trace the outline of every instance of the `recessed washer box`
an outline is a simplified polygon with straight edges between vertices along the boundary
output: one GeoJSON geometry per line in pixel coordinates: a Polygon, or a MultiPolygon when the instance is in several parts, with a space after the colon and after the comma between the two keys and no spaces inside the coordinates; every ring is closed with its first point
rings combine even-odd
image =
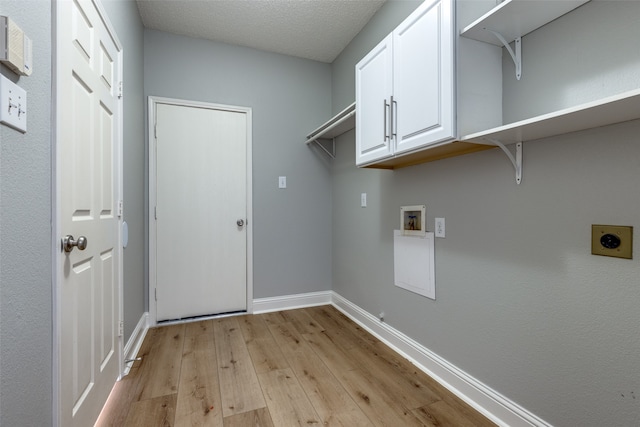
{"type": "Polygon", "coordinates": [[[628,259],[632,259],[633,239],[633,227],[629,226],[597,225],[592,225],[592,254],[606,256],[628,259]]]}

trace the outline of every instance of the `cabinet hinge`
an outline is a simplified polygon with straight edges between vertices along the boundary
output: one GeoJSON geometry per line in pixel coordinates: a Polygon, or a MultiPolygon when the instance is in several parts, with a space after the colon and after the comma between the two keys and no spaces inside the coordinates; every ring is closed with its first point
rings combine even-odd
{"type": "Polygon", "coordinates": [[[122,321],[119,322],[119,327],[118,336],[123,336],[124,334],[124,322],[122,321]]]}

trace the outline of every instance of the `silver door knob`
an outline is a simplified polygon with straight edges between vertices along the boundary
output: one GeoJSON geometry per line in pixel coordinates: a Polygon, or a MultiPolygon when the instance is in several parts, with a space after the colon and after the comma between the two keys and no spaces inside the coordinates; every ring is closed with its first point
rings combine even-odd
{"type": "Polygon", "coordinates": [[[80,250],[84,250],[87,246],[87,241],[86,237],[80,236],[76,241],[72,235],[68,235],[62,238],[62,248],[64,252],[69,253],[76,247],[80,250]]]}
{"type": "Polygon", "coordinates": [[[237,223],[237,226],[242,227],[244,224],[244,220],[242,219],[238,219],[236,223],[237,223]]]}

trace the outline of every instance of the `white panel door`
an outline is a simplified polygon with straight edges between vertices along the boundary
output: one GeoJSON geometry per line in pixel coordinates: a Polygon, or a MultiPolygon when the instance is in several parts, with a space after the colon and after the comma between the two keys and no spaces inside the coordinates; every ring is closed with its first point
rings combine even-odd
{"type": "Polygon", "coordinates": [[[393,31],[393,92],[394,98],[393,125],[396,136],[394,153],[400,153],[431,144],[455,138],[453,102],[454,79],[453,20],[451,0],[438,0],[434,2],[425,2],[393,31]]]}
{"type": "Polygon", "coordinates": [[[157,321],[247,310],[247,236],[246,232],[247,210],[247,114],[243,112],[165,104],[157,104],[156,113],[156,313],[157,321]]]}
{"type": "Polygon", "coordinates": [[[56,255],[58,262],[58,317],[60,324],[59,356],[60,370],[60,420],[62,426],[86,426],[93,425],[120,373],[121,343],[119,337],[122,248],[118,204],[121,188],[121,101],[118,96],[122,53],[103,20],[100,7],[90,1],[63,1],[56,2],[58,46],[56,70],[58,75],[56,96],[57,108],[57,172],[59,229],[62,235],[72,235],[77,243],[81,235],[86,238],[86,248],[74,247],[69,253],[60,248],[56,255]]]}
{"type": "Polygon", "coordinates": [[[356,125],[356,164],[363,164],[388,157],[392,154],[391,133],[389,120],[390,114],[390,96],[392,92],[392,38],[390,34],[362,59],[356,66],[356,114],[357,118],[356,125]]]}

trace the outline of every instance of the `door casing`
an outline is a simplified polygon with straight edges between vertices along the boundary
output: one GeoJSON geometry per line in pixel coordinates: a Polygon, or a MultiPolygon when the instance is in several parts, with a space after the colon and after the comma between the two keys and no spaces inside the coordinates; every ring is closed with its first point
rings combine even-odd
{"type": "Polygon", "coordinates": [[[156,270],[157,263],[156,254],[157,243],[155,229],[155,214],[157,182],[157,177],[155,129],[155,121],[157,104],[165,104],[188,107],[215,109],[243,113],[247,115],[246,178],[247,185],[246,204],[247,211],[246,226],[246,236],[247,240],[246,247],[246,279],[247,313],[253,313],[253,232],[252,199],[252,108],[244,107],[153,96],[148,96],[148,151],[149,173],[148,177],[149,187],[148,223],[149,247],[149,268],[148,272],[149,282],[148,296],[149,318],[149,325],[153,326],[157,324],[155,289],[157,281],[156,270]]]}

